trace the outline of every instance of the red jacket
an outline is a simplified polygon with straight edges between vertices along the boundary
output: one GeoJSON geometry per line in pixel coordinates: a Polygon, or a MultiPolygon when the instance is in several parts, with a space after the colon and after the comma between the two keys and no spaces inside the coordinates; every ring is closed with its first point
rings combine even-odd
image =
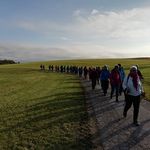
{"type": "Polygon", "coordinates": [[[119,71],[118,71],[114,69],[111,71],[110,78],[110,83],[113,85],[117,85],[121,84],[121,79],[119,71]]]}

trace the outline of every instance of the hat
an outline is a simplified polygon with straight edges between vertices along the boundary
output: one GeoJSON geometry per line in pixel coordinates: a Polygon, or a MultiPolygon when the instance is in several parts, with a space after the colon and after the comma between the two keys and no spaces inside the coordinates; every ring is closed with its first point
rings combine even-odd
{"type": "Polygon", "coordinates": [[[105,67],[103,68],[108,70],[108,65],[105,64],[104,66],[105,67]]]}
{"type": "Polygon", "coordinates": [[[115,67],[116,68],[120,67],[116,64],[115,67]]]}
{"type": "Polygon", "coordinates": [[[137,70],[137,67],[135,66],[131,66],[130,70],[137,70]]]}

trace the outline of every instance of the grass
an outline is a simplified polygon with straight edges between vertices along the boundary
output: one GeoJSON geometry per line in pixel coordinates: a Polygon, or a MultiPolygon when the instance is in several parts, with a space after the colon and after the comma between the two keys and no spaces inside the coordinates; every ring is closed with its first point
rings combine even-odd
{"type": "Polygon", "coordinates": [[[121,63],[125,69],[127,74],[129,69],[131,65],[139,64],[141,72],[144,76],[144,86],[146,93],[146,98],[150,101],[150,63],[149,59],[104,59],[102,60],[79,60],[39,62],[21,64],[9,65],[1,65],[0,68],[0,138],[0,149],[12,149],[35,149],[39,150],[46,149],[64,149],[68,150],[75,149],[87,149],[92,146],[91,142],[91,138],[88,125],[88,119],[85,107],[84,96],[82,87],[77,76],[69,74],[55,73],[51,73],[47,71],[44,72],[39,70],[40,64],[44,64],[48,70],[48,65],[63,65],[94,66],[98,66],[102,67],[104,64],[108,64],[111,70],[115,64],[121,63]]]}
{"type": "Polygon", "coordinates": [[[3,66],[0,69],[0,90],[1,88],[0,97],[0,149],[39,149],[85,149],[87,146],[90,147],[90,142],[88,133],[87,120],[87,116],[85,108],[83,90],[77,77],[72,75],[56,74],[54,73],[42,72],[38,70],[27,68],[19,68],[12,67],[6,68],[3,66]],[[81,131],[82,130],[83,134],[81,137],[81,131]]]}

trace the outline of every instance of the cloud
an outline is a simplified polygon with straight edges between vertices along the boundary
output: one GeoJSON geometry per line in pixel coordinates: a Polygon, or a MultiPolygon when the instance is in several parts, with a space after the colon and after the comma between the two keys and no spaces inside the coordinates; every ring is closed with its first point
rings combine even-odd
{"type": "Polygon", "coordinates": [[[91,15],[94,15],[99,13],[99,11],[95,9],[93,9],[91,13],[91,15]]]}
{"type": "Polygon", "coordinates": [[[24,43],[25,44],[14,43],[9,44],[11,43],[0,44],[0,59],[12,59],[18,61],[32,61],[47,60],[66,59],[79,59],[90,58],[115,58],[117,57],[122,58],[133,57],[150,56],[149,50],[150,48],[150,44],[145,46],[146,47],[126,48],[121,48],[121,49],[116,47],[114,48],[110,46],[92,44],[90,43],[86,43],[80,42],[82,43],[78,43],[63,45],[55,47],[51,47],[50,45],[44,45],[24,43]]]}
{"type": "Polygon", "coordinates": [[[73,16],[79,16],[81,12],[80,10],[76,10],[73,12],[73,16]]]}
{"type": "Polygon", "coordinates": [[[131,57],[150,56],[150,46],[149,42],[150,36],[150,19],[150,7],[146,7],[144,8],[136,8],[128,10],[100,12],[99,10],[93,9],[89,11],[77,10],[73,12],[72,20],[65,22],[53,22],[50,20],[39,20],[41,21],[27,20],[17,21],[15,24],[16,28],[37,33],[42,34],[46,38],[50,37],[55,39],[55,44],[43,44],[21,43],[0,43],[0,57],[1,59],[5,57],[20,60],[26,61],[31,60],[38,60],[61,59],[84,58],[100,58],[131,57]]]}
{"type": "Polygon", "coordinates": [[[69,41],[72,40],[68,37],[60,37],[61,40],[65,41],[69,41]]]}
{"type": "MultiPolygon", "coordinates": [[[[81,42],[83,43],[75,43],[71,45],[69,45],[69,49],[70,49],[75,52],[76,50],[76,56],[83,58],[118,58],[116,57],[121,58],[135,57],[150,56],[150,44],[144,46],[138,47],[126,47],[118,48],[117,46],[115,47],[97,44],[85,43],[81,42]]],[[[65,47],[64,48],[65,50],[65,47]]],[[[67,50],[67,47],[66,48],[67,50]]]]}
{"type": "Polygon", "coordinates": [[[77,17],[76,18],[76,22],[75,26],[72,27],[72,31],[75,30],[75,33],[86,35],[92,35],[90,34],[96,35],[100,37],[119,38],[146,38],[150,37],[150,27],[149,29],[150,23],[150,19],[149,21],[150,15],[150,7],[146,7],[148,8],[135,8],[130,10],[126,10],[115,12],[116,11],[103,12],[99,12],[96,10],[94,8],[90,15],[84,16],[80,15],[77,17]],[[79,27],[81,28],[76,28],[79,27]],[[76,30],[73,29],[78,29],[76,30]]]}
{"type": "Polygon", "coordinates": [[[16,22],[15,21],[14,26],[16,26],[16,28],[18,28],[35,33],[39,33],[41,35],[50,36],[50,35],[62,33],[66,31],[67,29],[67,28],[64,24],[56,22],[50,21],[40,20],[42,21],[28,20],[20,20],[16,22]]]}
{"type": "Polygon", "coordinates": [[[8,44],[8,43],[6,44],[0,44],[0,59],[12,59],[18,61],[24,61],[47,60],[63,59],[67,59],[71,58],[76,55],[73,51],[69,51],[66,49],[61,48],[57,47],[51,47],[47,45],[35,45],[24,43],[26,44],[21,44],[17,43],[13,44],[8,44]]]}
{"type": "Polygon", "coordinates": [[[18,21],[16,22],[16,26],[23,29],[38,33],[47,35],[51,35],[53,33],[62,36],[72,36],[84,38],[88,36],[92,36],[100,38],[106,37],[107,38],[128,38],[132,39],[137,38],[149,38],[150,36],[150,19],[149,21],[150,15],[150,7],[145,7],[147,8],[136,8],[128,10],[116,11],[99,12],[98,10],[94,9],[93,10],[89,12],[84,10],[75,10],[73,13],[73,19],[67,22],[54,22],[47,20],[48,21],[43,20],[39,21],[30,20],[18,21]]]}

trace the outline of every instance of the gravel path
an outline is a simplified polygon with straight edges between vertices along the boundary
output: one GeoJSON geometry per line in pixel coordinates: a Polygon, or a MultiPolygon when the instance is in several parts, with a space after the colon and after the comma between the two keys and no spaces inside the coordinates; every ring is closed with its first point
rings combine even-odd
{"type": "Polygon", "coordinates": [[[91,86],[91,82],[86,80],[81,79],[81,82],[84,88],[88,110],[90,117],[92,117],[96,120],[96,124],[97,130],[94,132],[93,137],[94,148],[92,149],[102,150],[100,149],[107,150],[150,150],[150,102],[143,100],[142,99],[140,107],[139,118],[140,126],[136,127],[132,124],[133,112],[133,107],[129,110],[126,118],[123,118],[122,114],[124,106],[124,97],[122,96],[119,97],[119,103],[115,102],[115,98],[110,99],[110,88],[107,96],[103,96],[102,90],[100,89],[100,85],[97,85],[95,90],[92,90],[91,86]]]}

